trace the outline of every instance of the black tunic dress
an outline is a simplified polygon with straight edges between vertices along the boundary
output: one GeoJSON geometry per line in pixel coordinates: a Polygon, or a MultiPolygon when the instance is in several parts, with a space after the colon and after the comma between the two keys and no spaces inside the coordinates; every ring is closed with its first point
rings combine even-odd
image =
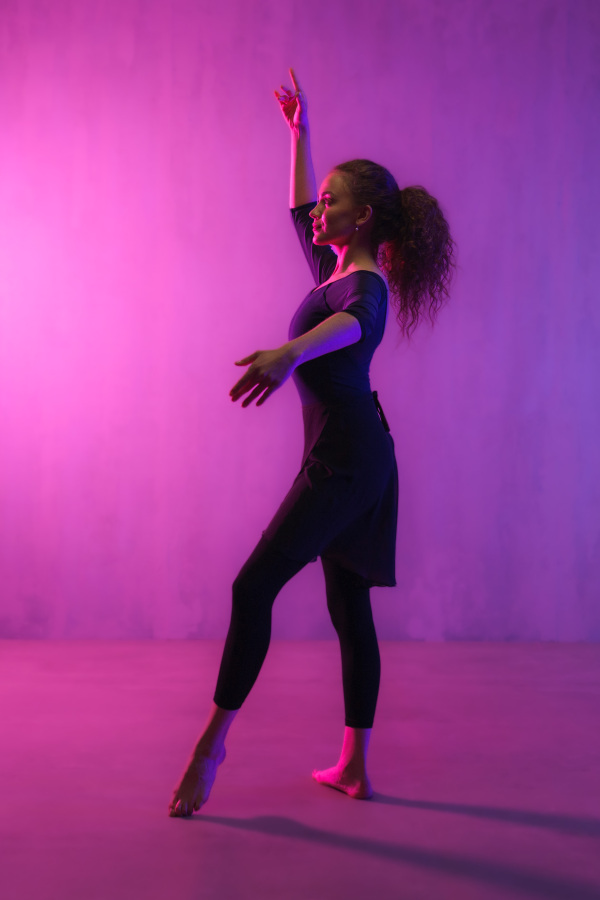
{"type": "MultiPolygon", "coordinates": [[[[395,586],[395,551],[398,507],[398,477],[393,441],[370,385],[369,368],[372,357],[384,334],[387,308],[387,287],[382,277],[370,271],[359,271],[309,292],[291,321],[289,340],[304,334],[333,314],[344,311],[357,317],[363,337],[356,343],[299,365],[292,375],[300,395],[304,424],[304,450],[300,471],[264,534],[274,547],[290,557],[307,562],[325,556],[362,577],[368,586],[395,586]]],[[[329,246],[314,246],[310,211],[317,201],[291,210],[293,221],[317,285],[327,280],[334,270],[337,258],[329,246]]]]}

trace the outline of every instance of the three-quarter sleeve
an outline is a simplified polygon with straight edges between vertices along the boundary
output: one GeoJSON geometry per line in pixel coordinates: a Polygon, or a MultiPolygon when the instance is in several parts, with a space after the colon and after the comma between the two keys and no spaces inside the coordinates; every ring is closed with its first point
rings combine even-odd
{"type": "Polygon", "coordinates": [[[314,245],[313,240],[312,219],[309,214],[318,202],[315,200],[290,210],[294,226],[317,286],[327,280],[334,271],[337,259],[336,255],[328,245],[314,245]]]}
{"type": "Polygon", "coordinates": [[[387,292],[384,281],[374,273],[367,271],[359,271],[349,276],[351,283],[340,310],[348,313],[356,317],[361,327],[361,343],[372,332],[378,320],[380,308],[386,301],[387,292]]]}

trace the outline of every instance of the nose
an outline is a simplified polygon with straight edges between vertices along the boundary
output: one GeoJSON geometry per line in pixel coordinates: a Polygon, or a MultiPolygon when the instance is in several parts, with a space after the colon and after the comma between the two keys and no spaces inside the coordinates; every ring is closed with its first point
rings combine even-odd
{"type": "Polygon", "coordinates": [[[315,219],[319,217],[319,213],[317,212],[319,205],[317,204],[309,213],[310,216],[315,219]]]}

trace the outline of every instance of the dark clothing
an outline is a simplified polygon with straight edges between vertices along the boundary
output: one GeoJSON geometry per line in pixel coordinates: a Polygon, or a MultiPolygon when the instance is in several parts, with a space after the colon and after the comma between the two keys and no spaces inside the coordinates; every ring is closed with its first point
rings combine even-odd
{"type": "Polygon", "coordinates": [[[329,246],[313,245],[312,221],[308,213],[316,204],[312,202],[291,211],[294,224],[317,287],[308,294],[292,318],[288,336],[289,340],[299,337],[336,313],[346,312],[356,317],[361,327],[362,337],[358,342],[336,351],[322,355],[297,367],[292,375],[304,406],[318,402],[332,405],[371,393],[369,378],[369,366],[375,350],[383,338],[387,308],[387,287],[381,275],[367,271],[354,272],[332,283],[321,286],[332,274],[338,258],[329,246]]]}
{"type": "MultiPolygon", "coordinates": [[[[272,605],[282,586],[320,554],[325,576],[328,608],[340,641],[346,726],[357,728],[372,728],[380,680],[380,659],[369,594],[370,585],[395,586],[395,548],[398,501],[398,480],[393,441],[369,383],[369,365],[384,333],[387,305],[387,288],[383,279],[373,272],[356,272],[328,285],[316,287],[304,300],[290,323],[290,340],[308,331],[341,310],[355,316],[361,327],[361,341],[298,366],[292,375],[300,395],[304,427],[304,449],[301,468],[290,489],[234,583],[231,622],[224,649],[214,700],[223,709],[238,710],[254,685],[270,643],[272,605]]],[[[309,212],[314,203],[291,210],[295,226],[318,286],[332,274],[337,259],[330,247],[314,247],[309,212]]]]}
{"type": "MultiPolygon", "coordinates": [[[[387,290],[384,280],[376,273],[361,271],[315,289],[303,301],[292,320],[289,333],[290,340],[305,333],[335,313],[343,311],[355,316],[361,325],[362,339],[345,348],[320,356],[297,367],[292,376],[300,394],[304,424],[304,450],[300,470],[290,490],[264,533],[277,549],[293,558],[307,562],[319,556],[330,559],[363,578],[366,585],[395,586],[395,551],[398,504],[398,479],[393,440],[382,423],[370,388],[369,367],[374,352],[383,337],[387,305],[387,290]]],[[[312,241],[311,203],[292,210],[292,218],[316,281],[326,280],[335,269],[336,256],[330,247],[315,246],[312,241]]]]}
{"type": "MultiPolygon", "coordinates": [[[[214,697],[215,704],[224,709],[234,710],[241,707],[257,678],[267,653],[270,641],[272,605],[283,585],[302,569],[306,563],[294,560],[279,552],[263,536],[233,583],[232,616],[224,650],[214,697]]],[[[343,569],[331,560],[323,560],[328,608],[340,641],[345,715],[345,723],[348,727],[369,728],[373,726],[380,679],[380,660],[368,589],[359,577],[343,569]]]]}

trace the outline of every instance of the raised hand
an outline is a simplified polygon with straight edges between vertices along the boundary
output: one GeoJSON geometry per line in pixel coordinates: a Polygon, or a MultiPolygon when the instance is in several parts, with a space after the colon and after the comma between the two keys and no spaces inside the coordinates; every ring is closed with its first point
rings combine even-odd
{"type": "Polygon", "coordinates": [[[280,105],[283,116],[288,125],[293,131],[297,132],[308,129],[308,118],[306,97],[300,87],[292,67],[289,70],[293,86],[293,91],[281,84],[281,93],[275,90],[275,95],[280,105]]]}
{"type": "Polygon", "coordinates": [[[249,356],[234,363],[238,365],[249,365],[248,370],[229,392],[234,402],[249,391],[252,391],[243,401],[242,406],[246,407],[255,399],[260,396],[256,404],[258,406],[264,403],[266,399],[286,381],[296,367],[297,360],[287,347],[283,347],[276,350],[266,351],[256,351],[249,356]]]}

